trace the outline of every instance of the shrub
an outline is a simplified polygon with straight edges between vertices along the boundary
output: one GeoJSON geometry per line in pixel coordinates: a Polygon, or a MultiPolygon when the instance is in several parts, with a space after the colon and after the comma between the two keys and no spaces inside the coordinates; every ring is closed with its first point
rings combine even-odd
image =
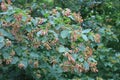
{"type": "Polygon", "coordinates": [[[90,71],[94,72],[98,72],[97,67],[96,69],[97,61],[93,58],[97,57],[94,54],[95,50],[91,44],[99,44],[100,42],[100,34],[96,33],[95,33],[90,29],[83,29],[81,25],[83,21],[83,20],[79,13],[72,13],[70,9],[67,8],[63,10],[64,9],[58,8],[52,9],[51,11],[47,10],[43,11],[42,17],[36,17],[34,18],[29,15],[30,11],[21,9],[2,2],[1,5],[2,12],[0,14],[1,19],[0,20],[0,55],[1,75],[1,79],[10,79],[14,80],[18,77],[21,77],[16,80],[25,79],[33,79],[56,80],[70,78],[72,79],[74,76],[72,75],[79,76],[80,74],[81,73],[90,71]]]}
{"type": "MultiPolygon", "coordinates": [[[[0,49],[0,79],[3,80],[60,80],[76,80],[80,79],[85,80],[91,79],[93,80],[112,79],[116,80],[119,79],[119,71],[120,53],[113,50],[109,48],[110,43],[117,40],[116,35],[111,31],[116,30],[112,26],[115,22],[115,18],[114,19],[114,23],[108,25],[108,21],[107,23],[106,20],[110,20],[105,16],[110,16],[114,17],[116,14],[112,15],[108,14],[109,10],[111,11],[112,9],[111,7],[104,3],[105,6],[99,7],[104,4],[101,3],[97,5],[94,1],[89,1],[85,2],[81,0],[81,8],[75,9],[78,5],[77,0],[75,3],[77,6],[67,4],[62,4],[64,9],[57,7],[54,9],[48,10],[49,2],[46,0],[41,0],[46,2],[48,4],[46,8],[41,2],[34,0],[19,0],[21,1],[13,0],[11,1],[16,1],[12,4],[10,1],[12,0],[5,0],[1,3],[0,16],[0,49]],[[105,9],[107,10],[105,15],[101,13],[100,10],[105,9]],[[79,13],[72,12],[71,9],[75,11],[81,11],[81,14],[79,13]],[[89,5],[89,2],[94,5],[89,5]],[[64,7],[70,7],[70,9],[64,7]],[[95,7],[94,9],[91,7],[95,7]]],[[[69,0],[73,2],[69,4],[75,4],[74,3],[74,0],[69,0]]],[[[52,2],[49,3],[52,5],[52,2]]],[[[65,1],[60,0],[63,2],[65,1]]]]}

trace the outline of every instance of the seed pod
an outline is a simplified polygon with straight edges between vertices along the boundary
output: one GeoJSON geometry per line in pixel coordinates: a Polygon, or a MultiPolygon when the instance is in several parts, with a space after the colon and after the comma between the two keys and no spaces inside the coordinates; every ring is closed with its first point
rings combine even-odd
{"type": "Polygon", "coordinates": [[[37,73],[36,76],[38,79],[42,76],[41,75],[37,73]]]}
{"type": "Polygon", "coordinates": [[[10,54],[12,56],[16,55],[15,54],[15,51],[13,49],[10,54]]]}
{"type": "Polygon", "coordinates": [[[6,64],[10,64],[12,60],[10,59],[6,59],[6,64]]]}
{"type": "Polygon", "coordinates": [[[23,63],[19,63],[18,66],[20,69],[24,68],[25,65],[23,63]]]}
{"type": "Polygon", "coordinates": [[[12,42],[8,39],[6,39],[6,45],[7,47],[11,46],[12,42]]]}
{"type": "Polygon", "coordinates": [[[38,24],[42,24],[44,21],[44,19],[40,19],[38,23],[38,24]]]}
{"type": "Polygon", "coordinates": [[[65,9],[67,10],[63,11],[63,15],[65,16],[69,16],[71,12],[71,10],[67,8],[65,9]]]}
{"type": "Polygon", "coordinates": [[[56,9],[52,9],[52,13],[55,14],[57,13],[57,10],[56,9]]]}
{"type": "Polygon", "coordinates": [[[100,34],[95,34],[94,38],[95,42],[100,43],[100,38],[101,38],[100,34]]]}
{"type": "Polygon", "coordinates": [[[84,54],[86,59],[89,59],[87,58],[91,56],[93,52],[91,48],[87,46],[85,51],[84,54]]]}
{"type": "Polygon", "coordinates": [[[34,68],[38,68],[39,65],[38,61],[35,61],[34,64],[34,68]]]}
{"type": "Polygon", "coordinates": [[[33,62],[33,60],[31,58],[29,61],[29,64],[32,64],[33,62]]]}

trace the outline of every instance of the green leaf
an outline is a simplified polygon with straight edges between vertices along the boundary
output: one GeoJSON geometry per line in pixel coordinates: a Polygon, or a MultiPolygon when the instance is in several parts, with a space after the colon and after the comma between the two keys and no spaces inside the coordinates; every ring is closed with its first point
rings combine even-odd
{"type": "Polygon", "coordinates": [[[3,58],[6,59],[10,57],[10,54],[5,52],[3,55],[3,58]]]}
{"type": "Polygon", "coordinates": [[[31,52],[30,55],[31,58],[37,59],[39,56],[37,53],[31,52]]]}
{"type": "Polygon", "coordinates": [[[88,33],[92,30],[90,29],[85,29],[87,30],[83,30],[82,33],[88,33]]]}
{"type": "Polygon", "coordinates": [[[2,36],[0,36],[0,42],[3,42],[4,41],[4,37],[2,36]]]}
{"type": "Polygon", "coordinates": [[[70,19],[75,20],[73,16],[69,15],[71,16],[68,16],[70,19]]]}
{"type": "Polygon", "coordinates": [[[83,67],[86,69],[84,70],[89,70],[89,66],[88,62],[85,61],[83,65],[83,67]]]}
{"type": "Polygon", "coordinates": [[[20,62],[24,64],[24,68],[27,68],[28,64],[28,60],[25,58],[20,62]]]}
{"type": "Polygon", "coordinates": [[[4,37],[2,36],[0,36],[0,50],[3,46],[4,48],[5,43],[4,42],[4,37]]]}
{"type": "Polygon", "coordinates": [[[58,49],[59,52],[61,53],[66,51],[66,48],[64,46],[60,46],[58,49]]]}
{"type": "Polygon", "coordinates": [[[61,33],[61,37],[64,39],[65,38],[69,35],[69,31],[67,30],[63,30],[61,33]]]}
{"type": "Polygon", "coordinates": [[[97,62],[94,58],[90,57],[89,56],[88,60],[93,62],[97,62]]]}
{"type": "Polygon", "coordinates": [[[14,38],[12,34],[10,33],[9,33],[3,29],[0,29],[0,33],[1,32],[3,36],[7,37],[12,40],[14,40],[14,38]]]}
{"type": "Polygon", "coordinates": [[[17,57],[13,57],[11,64],[16,64],[19,60],[19,58],[17,57]]]}
{"type": "Polygon", "coordinates": [[[49,30],[50,33],[54,33],[52,34],[56,37],[54,38],[58,38],[58,34],[54,31],[53,30],[49,30]]]}
{"type": "Polygon", "coordinates": [[[81,62],[83,62],[85,60],[82,58],[77,59],[81,62]]]}
{"type": "Polygon", "coordinates": [[[15,51],[18,56],[21,56],[22,52],[22,49],[18,47],[14,49],[16,50],[15,51]]]}
{"type": "Polygon", "coordinates": [[[86,41],[88,41],[88,39],[86,35],[82,34],[82,38],[86,41]]]}

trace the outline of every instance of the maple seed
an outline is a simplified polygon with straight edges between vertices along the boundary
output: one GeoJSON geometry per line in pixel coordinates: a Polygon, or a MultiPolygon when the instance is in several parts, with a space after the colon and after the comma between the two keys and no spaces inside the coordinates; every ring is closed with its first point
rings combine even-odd
{"type": "Polygon", "coordinates": [[[23,63],[19,63],[18,66],[21,70],[24,66],[24,64],[23,63]]]}
{"type": "Polygon", "coordinates": [[[15,51],[13,49],[10,54],[12,56],[16,55],[15,54],[15,51]]]}
{"type": "Polygon", "coordinates": [[[6,64],[10,64],[11,63],[11,59],[7,59],[6,62],[6,64]]]}
{"type": "Polygon", "coordinates": [[[7,47],[11,46],[12,42],[8,39],[6,39],[6,45],[7,47]]]}
{"type": "Polygon", "coordinates": [[[38,68],[39,63],[37,62],[39,61],[35,61],[34,64],[34,68],[38,68]]]}

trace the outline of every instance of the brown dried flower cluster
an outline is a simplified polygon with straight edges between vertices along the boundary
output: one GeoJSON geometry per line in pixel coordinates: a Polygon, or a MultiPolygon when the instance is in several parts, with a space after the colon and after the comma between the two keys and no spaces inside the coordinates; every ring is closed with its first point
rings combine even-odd
{"type": "Polygon", "coordinates": [[[18,32],[20,28],[20,23],[18,22],[14,23],[12,26],[12,30],[11,31],[14,36],[16,36],[16,35],[18,32]]]}
{"type": "Polygon", "coordinates": [[[4,27],[8,27],[12,26],[12,23],[7,22],[3,21],[2,26],[4,27]]]}
{"type": "Polygon", "coordinates": [[[60,39],[56,38],[55,39],[49,42],[51,46],[52,46],[56,45],[59,40],[60,39]]]}
{"type": "Polygon", "coordinates": [[[25,66],[23,63],[19,63],[18,66],[20,69],[24,68],[25,66]]]}
{"type": "Polygon", "coordinates": [[[100,38],[101,38],[100,34],[95,34],[94,38],[95,42],[100,43],[100,38]]]}
{"type": "Polygon", "coordinates": [[[77,33],[81,32],[78,30],[76,30],[72,32],[71,37],[71,41],[76,41],[80,36],[81,35],[77,33]]]}
{"type": "Polygon", "coordinates": [[[92,56],[92,55],[93,52],[91,48],[87,46],[84,53],[86,61],[90,56],[92,56]]]}
{"type": "Polygon", "coordinates": [[[40,28],[35,28],[37,29],[34,29],[30,32],[27,33],[27,36],[29,40],[33,41],[34,36],[34,32],[35,33],[41,30],[40,28]]]}
{"type": "MultiPolygon", "coordinates": [[[[77,63],[74,58],[73,58],[71,54],[69,54],[72,53],[74,50],[73,50],[68,51],[71,53],[67,53],[69,52],[67,52],[63,55],[68,58],[68,60],[64,62],[63,61],[63,65],[62,63],[61,65],[64,71],[72,71],[76,70],[80,72],[85,72],[89,70],[87,70],[83,67],[83,63],[77,63]]],[[[84,59],[87,63],[88,62],[90,69],[92,72],[98,72],[96,65],[97,65],[97,62],[92,62],[87,59],[90,57],[91,57],[93,52],[91,48],[87,46],[84,53],[85,56],[84,59]]],[[[79,52],[79,49],[78,49],[75,51],[79,52]]]]}
{"type": "Polygon", "coordinates": [[[5,60],[6,64],[10,64],[12,60],[13,59],[7,59],[5,60]]]}
{"type": "Polygon", "coordinates": [[[36,49],[37,48],[41,45],[41,42],[39,41],[33,41],[33,45],[36,49]]]}
{"type": "Polygon", "coordinates": [[[91,71],[94,72],[98,72],[98,70],[96,66],[97,64],[97,62],[88,62],[91,68],[91,71]]]}
{"type": "Polygon", "coordinates": [[[41,24],[45,21],[43,20],[45,19],[41,18],[38,23],[39,24],[41,24]]]}
{"type": "Polygon", "coordinates": [[[46,47],[47,51],[48,50],[52,49],[51,48],[49,43],[47,42],[42,44],[46,47]]]}
{"type": "Polygon", "coordinates": [[[40,30],[41,34],[39,35],[43,36],[47,34],[48,33],[48,29],[44,30],[40,30]]]}
{"type": "Polygon", "coordinates": [[[14,17],[19,23],[22,19],[22,14],[15,14],[14,17]]]}
{"type": "Polygon", "coordinates": [[[57,10],[56,9],[52,9],[52,14],[57,14],[57,10]]]}
{"type": "Polygon", "coordinates": [[[83,21],[82,16],[81,18],[80,13],[73,13],[73,15],[75,19],[75,21],[79,22],[80,23],[84,22],[83,21]]]}
{"type": "Polygon", "coordinates": [[[77,72],[83,72],[84,70],[83,66],[81,64],[77,64],[73,67],[79,71],[77,72]]]}
{"type": "Polygon", "coordinates": [[[12,56],[16,55],[15,54],[15,51],[13,49],[10,54],[12,56]]]}
{"type": "Polygon", "coordinates": [[[6,41],[5,45],[8,47],[12,45],[12,42],[8,39],[6,39],[6,41]]]}
{"type": "Polygon", "coordinates": [[[72,54],[70,54],[67,52],[63,55],[69,59],[67,60],[73,63],[75,63],[75,59],[70,55],[72,54]]]}
{"type": "Polygon", "coordinates": [[[38,60],[37,62],[36,60],[34,63],[34,68],[38,68],[39,64],[38,60]]]}
{"type": "Polygon", "coordinates": [[[67,8],[63,11],[63,15],[65,16],[69,16],[71,12],[71,10],[67,8]]]}

